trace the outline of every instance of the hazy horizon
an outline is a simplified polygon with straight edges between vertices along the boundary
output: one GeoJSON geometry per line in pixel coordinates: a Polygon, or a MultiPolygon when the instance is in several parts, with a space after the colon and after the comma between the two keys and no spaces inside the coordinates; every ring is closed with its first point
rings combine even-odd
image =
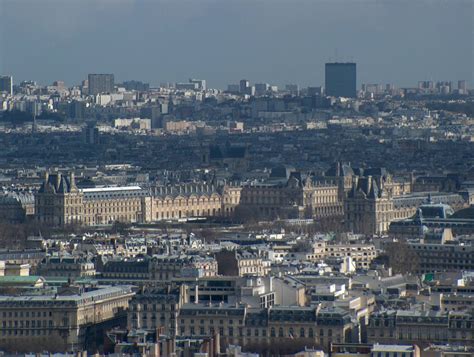
{"type": "Polygon", "coordinates": [[[209,87],[222,88],[245,77],[253,83],[264,82],[280,85],[295,83],[303,87],[324,85],[324,63],[330,61],[355,61],[358,67],[358,88],[363,83],[392,83],[398,86],[415,86],[418,80],[467,80],[471,89],[474,81],[474,6],[471,0],[443,1],[439,0],[399,1],[379,0],[292,1],[270,0],[253,1],[245,0],[160,1],[118,0],[22,1],[0,0],[0,74],[12,74],[16,83],[22,80],[35,80],[42,84],[48,84],[55,80],[64,80],[68,86],[80,83],[90,73],[114,73],[117,82],[128,80],[142,80],[156,86],[162,82],[186,82],[189,77],[207,79],[209,87]]]}

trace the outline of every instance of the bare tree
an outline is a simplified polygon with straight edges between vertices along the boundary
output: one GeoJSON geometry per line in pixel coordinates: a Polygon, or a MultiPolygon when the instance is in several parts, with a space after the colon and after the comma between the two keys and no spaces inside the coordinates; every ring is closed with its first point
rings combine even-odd
{"type": "Polygon", "coordinates": [[[413,249],[404,241],[397,242],[392,242],[387,244],[385,250],[388,257],[389,263],[392,268],[394,273],[409,274],[415,274],[419,271],[420,265],[420,261],[419,257],[413,249]]]}
{"type": "Polygon", "coordinates": [[[232,221],[240,223],[255,223],[259,221],[260,219],[260,213],[257,209],[253,209],[249,207],[243,206],[237,206],[234,211],[234,213],[231,218],[232,218],[232,221]]]}
{"type": "Polygon", "coordinates": [[[313,248],[311,242],[307,240],[299,240],[295,245],[292,250],[295,252],[312,252],[313,248]]]}
{"type": "Polygon", "coordinates": [[[15,353],[42,352],[42,351],[55,352],[65,352],[67,348],[67,345],[65,340],[61,338],[47,338],[47,339],[35,337],[31,337],[28,341],[22,340],[21,344],[14,340],[5,340],[0,343],[0,347],[3,351],[15,353]]]}
{"type": "Polygon", "coordinates": [[[204,228],[200,230],[197,235],[205,242],[214,242],[217,238],[217,234],[215,230],[208,228],[204,228]]]}
{"type": "Polygon", "coordinates": [[[321,348],[320,344],[315,343],[314,339],[310,338],[294,338],[282,337],[277,340],[275,339],[270,343],[265,341],[257,342],[252,342],[248,343],[243,347],[244,351],[258,353],[263,356],[278,356],[292,354],[302,351],[306,347],[317,348],[321,348]]]}

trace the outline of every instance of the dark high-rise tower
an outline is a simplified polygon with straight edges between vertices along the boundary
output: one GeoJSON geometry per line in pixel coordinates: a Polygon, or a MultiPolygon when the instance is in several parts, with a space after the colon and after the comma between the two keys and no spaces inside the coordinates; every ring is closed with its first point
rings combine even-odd
{"type": "Polygon", "coordinates": [[[327,96],[341,97],[354,98],[357,96],[356,83],[356,63],[326,63],[325,68],[325,88],[327,96]]]}
{"type": "Polygon", "coordinates": [[[239,85],[240,89],[240,93],[244,94],[248,94],[250,85],[250,82],[248,80],[244,79],[241,80],[239,85]]]}
{"type": "Polygon", "coordinates": [[[88,89],[89,95],[96,95],[102,93],[112,93],[114,90],[114,74],[88,74],[88,89]]]}
{"type": "Polygon", "coordinates": [[[6,93],[9,95],[13,95],[13,80],[12,76],[0,76],[0,93],[6,93]]]}

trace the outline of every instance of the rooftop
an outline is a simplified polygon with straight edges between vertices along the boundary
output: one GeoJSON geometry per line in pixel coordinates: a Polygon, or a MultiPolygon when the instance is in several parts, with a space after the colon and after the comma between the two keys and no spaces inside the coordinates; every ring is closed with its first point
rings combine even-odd
{"type": "Polygon", "coordinates": [[[107,192],[122,191],[141,190],[142,190],[142,188],[138,186],[122,186],[118,187],[106,187],[86,188],[80,190],[84,193],[94,193],[107,192]]]}
{"type": "Polygon", "coordinates": [[[413,351],[414,347],[410,345],[383,345],[375,344],[372,349],[372,352],[409,352],[413,351]]]}

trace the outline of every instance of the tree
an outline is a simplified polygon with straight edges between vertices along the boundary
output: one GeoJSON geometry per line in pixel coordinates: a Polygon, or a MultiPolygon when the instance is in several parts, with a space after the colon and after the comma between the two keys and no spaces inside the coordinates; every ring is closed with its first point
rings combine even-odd
{"type": "Polygon", "coordinates": [[[55,112],[48,111],[44,111],[36,118],[39,120],[49,120],[59,122],[63,122],[65,121],[65,117],[63,114],[55,112]]]}
{"type": "Polygon", "coordinates": [[[415,251],[411,249],[409,245],[404,241],[400,241],[398,242],[392,242],[387,244],[385,250],[388,257],[389,263],[394,273],[407,274],[415,274],[419,271],[420,265],[420,261],[419,257],[415,251]]]}
{"type": "Polygon", "coordinates": [[[110,232],[113,233],[123,234],[127,232],[128,228],[130,228],[130,225],[126,223],[118,221],[115,221],[112,225],[110,229],[110,232]]]}
{"type": "Polygon", "coordinates": [[[9,122],[16,125],[17,124],[23,124],[27,122],[31,122],[33,121],[33,117],[30,113],[23,111],[17,110],[13,110],[11,111],[6,111],[0,119],[5,122],[9,122]]]}
{"type": "Polygon", "coordinates": [[[259,221],[260,219],[260,215],[257,209],[253,209],[249,207],[243,206],[237,206],[234,211],[232,218],[233,222],[244,223],[255,223],[259,221]]]}
{"type": "Polygon", "coordinates": [[[297,252],[308,253],[313,251],[313,247],[311,241],[305,240],[299,240],[295,245],[292,250],[295,252],[297,252]]]}
{"type": "Polygon", "coordinates": [[[67,344],[64,338],[57,336],[45,339],[41,337],[31,337],[28,341],[22,340],[22,343],[20,345],[15,339],[7,340],[3,340],[0,344],[0,348],[4,351],[18,353],[27,353],[47,351],[50,352],[65,352],[67,348],[67,344]]]}
{"type": "Polygon", "coordinates": [[[278,338],[272,338],[272,342],[252,342],[248,343],[243,346],[243,351],[249,352],[258,353],[263,356],[271,356],[288,355],[303,351],[305,347],[316,348],[321,349],[322,348],[319,344],[315,342],[314,338],[302,337],[291,338],[287,337],[280,337],[278,338]]]}
{"type": "Polygon", "coordinates": [[[7,222],[0,222],[0,248],[5,249],[21,249],[25,248],[27,239],[30,236],[36,236],[40,235],[45,236],[49,236],[52,231],[51,227],[37,222],[33,220],[28,220],[20,224],[14,224],[7,222]]]}
{"type": "Polygon", "coordinates": [[[208,228],[203,228],[198,232],[198,236],[205,242],[213,242],[216,240],[217,236],[217,234],[215,230],[208,228]]]}

